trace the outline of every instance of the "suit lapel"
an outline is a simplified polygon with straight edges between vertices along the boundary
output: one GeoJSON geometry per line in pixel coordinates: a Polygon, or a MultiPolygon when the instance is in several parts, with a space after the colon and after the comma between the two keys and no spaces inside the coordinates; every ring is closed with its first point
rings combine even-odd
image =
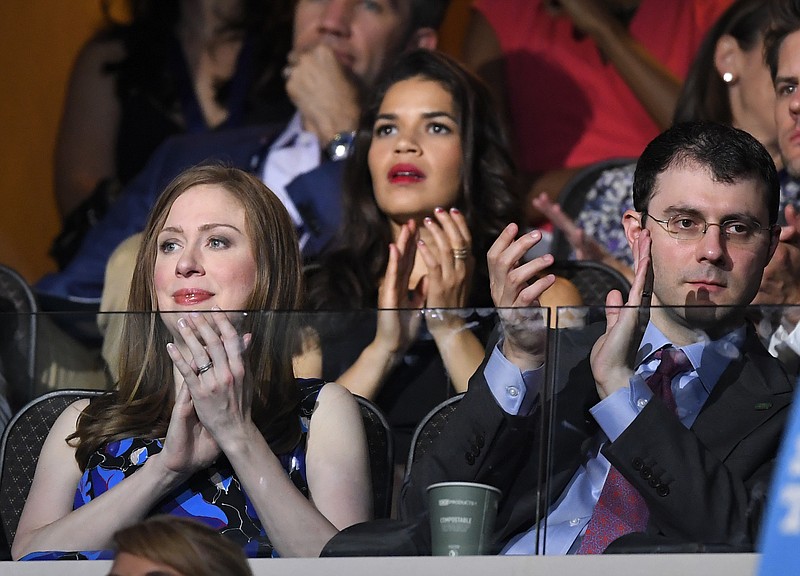
{"type": "Polygon", "coordinates": [[[311,234],[303,250],[304,256],[313,256],[321,252],[328,244],[338,230],[341,223],[341,184],[344,162],[323,162],[320,166],[295,178],[285,189],[303,219],[305,230],[311,234]]]}
{"type": "Polygon", "coordinates": [[[711,452],[723,462],[741,441],[791,402],[793,391],[788,379],[775,359],[771,357],[758,340],[749,328],[742,357],[732,361],[721,377],[692,427],[697,436],[711,452]],[[736,414],[734,422],[731,416],[736,414]]]}
{"type": "Polygon", "coordinates": [[[257,145],[253,147],[252,144],[248,144],[246,148],[243,152],[247,156],[242,158],[241,166],[247,166],[249,172],[261,179],[263,174],[263,169],[269,149],[281,133],[282,133],[286,126],[279,127],[272,127],[272,129],[261,134],[257,141],[257,145]]]}

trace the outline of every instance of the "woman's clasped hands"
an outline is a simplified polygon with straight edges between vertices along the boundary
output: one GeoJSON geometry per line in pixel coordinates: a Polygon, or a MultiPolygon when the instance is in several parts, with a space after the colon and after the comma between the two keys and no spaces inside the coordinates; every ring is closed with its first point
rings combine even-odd
{"type": "Polygon", "coordinates": [[[427,291],[425,305],[426,310],[425,314],[429,330],[436,336],[438,332],[463,326],[463,322],[457,312],[446,310],[462,308],[467,304],[475,260],[471,248],[471,235],[465,218],[459,210],[452,208],[449,212],[441,208],[436,208],[434,212],[436,220],[429,217],[424,220],[424,225],[432,240],[430,246],[424,242],[419,243],[419,251],[427,270],[427,291]]]}
{"type": "Polygon", "coordinates": [[[163,464],[169,469],[182,475],[190,474],[211,465],[222,452],[233,447],[237,437],[243,438],[245,428],[253,423],[250,417],[253,389],[244,366],[243,355],[251,339],[251,334],[240,335],[226,313],[216,308],[210,312],[193,312],[177,320],[178,342],[167,344],[167,351],[173,363],[177,393],[162,453],[163,464]]]}
{"type": "Polygon", "coordinates": [[[385,340],[394,353],[405,351],[416,335],[420,324],[420,315],[417,310],[423,309],[428,328],[435,337],[464,324],[458,314],[450,309],[462,308],[466,304],[474,263],[474,258],[471,251],[471,236],[464,216],[455,208],[449,211],[438,207],[434,212],[434,218],[428,217],[422,221],[428,241],[422,240],[416,222],[411,220],[403,224],[395,242],[390,245],[386,273],[379,289],[378,307],[382,310],[379,316],[376,340],[385,340]],[[420,272],[419,259],[425,266],[420,272]]]}

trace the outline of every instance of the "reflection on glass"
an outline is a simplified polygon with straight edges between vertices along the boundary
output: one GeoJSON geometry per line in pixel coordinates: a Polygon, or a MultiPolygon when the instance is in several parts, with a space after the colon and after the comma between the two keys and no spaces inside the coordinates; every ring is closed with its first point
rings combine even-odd
{"type": "Polygon", "coordinates": [[[546,520],[541,522],[541,547],[547,554],[588,553],[597,540],[597,525],[609,526],[624,516],[625,531],[639,534],[612,541],[618,552],[647,552],[660,545],[664,551],[749,551],[754,545],[772,464],[797,377],[798,346],[792,353],[792,332],[796,338],[800,307],[723,308],[718,306],[667,308],[558,310],[548,394],[553,398],[551,410],[546,520]],[[691,318],[690,324],[711,327],[722,317],[731,329],[720,334],[699,329],[682,331],[676,346],[650,322],[650,318],[691,318]],[[623,362],[611,362],[601,352],[618,333],[606,327],[606,317],[610,326],[627,322],[633,336],[623,362]],[[622,505],[609,486],[622,476],[629,499],[622,505]],[[574,328],[576,313],[587,319],[586,327],[574,328]],[[610,370],[603,362],[626,368],[610,370]]]}
{"type": "MultiPolygon", "coordinates": [[[[792,391],[782,371],[794,385],[798,377],[800,307],[765,306],[742,309],[743,327],[728,334],[712,335],[700,330],[682,347],[692,367],[672,380],[673,408],[647,384],[660,361],[655,354],[670,340],[648,325],[648,316],[637,311],[638,335],[628,360],[629,371],[622,388],[600,398],[591,359],[593,348],[605,333],[607,310],[597,307],[559,308],[549,318],[547,309],[488,309],[401,311],[364,311],[304,313],[253,312],[228,314],[242,332],[280,326],[276,338],[294,339],[295,371],[302,376],[335,379],[372,338],[381,313],[418,315],[413,343],[398,362],[395,380],[386,384],[375,402],[388,419],[395,437],[395,463],[404,464],[416,425],[435,405],[455,394],[427,326],[456,317],[485,344],[498,343],[503,353],[527,355],[531,373],[539,373],[539,392],[532,409],[534,421],[514,458],[507,462],[516,476],[504,489],[497,523],[506,528],[511,509],[526,508],[518,526],[510,529],[494,551],[510,553],[563,553],[580,551],[612,464],[649,503],[644,530],[651,535],[666,531],[675,537],[665,544],[676,550],[748,550],[757,535],[758,517],[769,482],[769,467],[776,451],[792,391]],[[608,418],[605,408],[622,405],[629,416],[608,418]],[[528,491],[534,496],[526,504],[510,500],[528,491]],[[525,483],[525,491],[515,488],[517,482],[525,483]]],[[[0,384],[13,409],[35,396],[56,388],[112,388],[115,370],[108,347],[114,327],[122,325],[123,314],[76,313],[21,315],[0,312],[0,384]],[[37,360],[33,375],[26,368],[31,357],[37,360]],[[98,322],[106,330],[104,344],[98,322]],[[37,333],[35,343],[24,337],[37,333]]],[[[424,496],[424,487],[415,484],[415,473],[425,480],[426,457],[416,461],[404,501],[395,503],[394,513],[416,514],[415,491],[424,496]]],[[[463,456],[463,449],[446,436],[442,447],[431,441],[431,449],[463,456]]],[[[501,442],[515,442],[512,436],[480,447],[478,461],[501,442]]],[[[653,539],[645,539],[627,549],[652,549],[653,539]]],[[[718,315],[719,311],[692,310],[698,317],[718,315]]],[[[487,480],[480,478],[435,478],[443,480],[487,480]]],[[[651,315],[676,311],[652,309],[651,315]]],[[[478,378],[472,385],[485,386],[478,378]]]]}

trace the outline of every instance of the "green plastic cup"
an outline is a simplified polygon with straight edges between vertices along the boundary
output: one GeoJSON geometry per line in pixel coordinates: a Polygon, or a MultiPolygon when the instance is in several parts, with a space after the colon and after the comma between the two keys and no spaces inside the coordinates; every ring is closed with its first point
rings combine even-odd
{"type": "Polygon", "coordinates": [[[427,487],[430,514],[432,545],[432,555],[443,556],[481,555],[488,552],[494,527],[501,491],[489,485],[467,482],[441,482],[427,487]]]}

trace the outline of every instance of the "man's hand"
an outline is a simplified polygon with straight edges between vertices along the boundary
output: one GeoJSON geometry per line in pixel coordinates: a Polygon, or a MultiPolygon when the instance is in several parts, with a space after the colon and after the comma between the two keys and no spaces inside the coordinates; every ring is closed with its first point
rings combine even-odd
{"type": "Polygon", "coordinates": [[[521,260],[527,251],[541,240],[541,233],[535,230],[515,240],[518,228],[514,223],[508,225],[489,249],[487,256],[491,294],[503,324],[504,334],[503,355],[524,371],[539,367],[544,362],[546,343],[547,322],[539,305],[539,297],[556,281],[553,274],[538,277],[553,261],[552,255],[547,254],[521,265],[521,260]],[[515,310],[502,310],[505,308],[515,308],[515,310]]]}
{"type": "Polygon", "coordinates": [[[613,289],[606,298],[606,315],[607,325],[606,332],[597,341],[591,350],[590,361],[599,396],[603,399],[617,390],[627,385],[634,372],[633,368],[635,356],[645,327],[649,319],[649,302],[651,287],[647,286],[647,274],[650,267],[650,247],[651,241],[648,229],[642,229],[633,246],[635,261],[635,275],[625,308],[619,308],[623,305],[621,293],[613,289]]]}
{"type": "Polygon", "coordinates": [[[319,44],[303,53],[291,52],[288,58],[288,65],[285,71],[287,93],[301,115],[304,128],[317,136],[321,146],[325,146],[337,133],[353,131],[357,128],[360,111],[360,98],[358,86],[352,74],[339,63],[330,47],[324,44],[319,44]]]}
{"type": "Polygon", "coordinates": [[[779,244],[763,275],[759,291],[752,304],[787,305],[800,305],[800,217],[793,205],[787,205],[785,211],[786,225],[781,228],[779,244]]]}

